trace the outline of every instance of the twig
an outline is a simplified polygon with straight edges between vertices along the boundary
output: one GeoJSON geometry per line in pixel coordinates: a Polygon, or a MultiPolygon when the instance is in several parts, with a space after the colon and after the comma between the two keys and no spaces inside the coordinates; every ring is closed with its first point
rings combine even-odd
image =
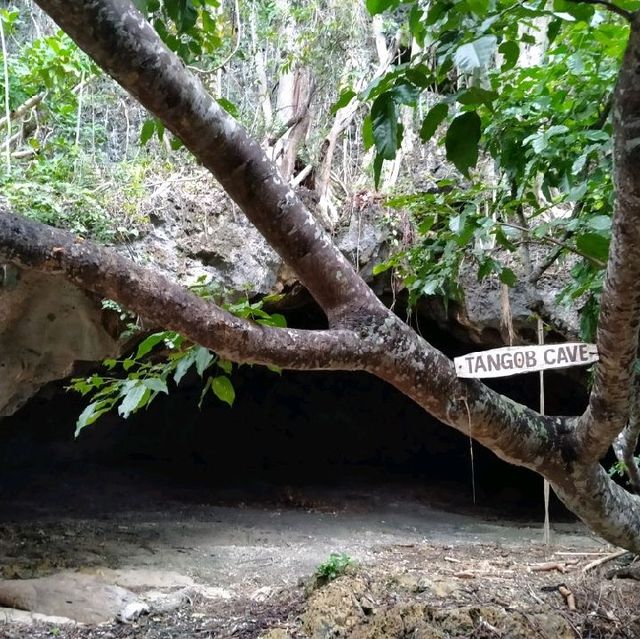
{"type": "Polygon", "coordinates": [[[12,111],[10,111],[8,116],[6,115],[0,118],[0,128],[5,126],[8,118],[12,120],[18,119],[20,117],[33,107],[39,104],[45,96],[45,92],[41,92],[33,96],[17,107],[12,111]]]}
{"type": "Polygon", "coordinates": [[[603,564],[613,560],[620,557],[628,552],[627,550],[618,550],[603,557],[599,559],[593,561],[588,564],[581,569],[583,574],[603,564]]]}
{"type": "Polygon", "coordinates": [[[606,552],[589,552],[567,551],[557,551],[553,554],[564,556],[596,556],[600,557],[606,555],[606,552]]]}
{"type": "MultiPolygon", "coordinates": [[[[548,236],[545,236],[541,238],[534,238],[542,242],[546,242],[554,244],[578,255],[588,260],[598,267],[603,268],[606,266],[605,262],[593,257],[574,247],[564,242],[548,236]]],[[[503,226],[507,226],[531,235],[531,231],[519,225],[506,222],[498,222],[503,226]]]]}
{"type": "Polygon", "coordinates": [[[290,187],[294,188],[301,184],[304,180],[312,171],[314,167],[311,163],[303,168],[290,182],[290,187]]]}
{"type": "Polygon", "coordinates": [[[563,574],[567,572],[567,566],[574,565],[578,562],[576,561],[572,562],[548,562],[534,565],[529,567],[532,572],[544,572],[556,570],[563,574]]]}
{"type": "Polygon", "coordinates": [[[527,584],[527,587],[532,598],[539,604],[544,606],[545,602],[537,595],[531,587],[531,586],[527,584]]]}
{"type": "Polygon", "coordinates": [[[576,611],[576,606],[575,597],[572,591],[564,585],[559,585],[558,590],[562,596],[563,596],[570,611],[576,611]]]}
{"type": "Polygon", "coordinates": [[[633,13],[618,6],[613,3],[606,0],[569,0],[572,2],[579,3],[583,3],[596,5],[600,5],[612,12],[624,18],[628,21],[631,21],[633,18],[633,13]]]}
{"type": "MultiPolygon", "coordinates": [[[[5,114],[7,134],[7,139],[11,139],[11,122],[10,99],[10,91],[7,50],[5,39],[3,20],[0,17],[0,42],[3,59],[3,67],[5,87],[5,114]]],[[[7,173],[10,173],[11,169],[11,152],[10,145],[6,144],[6,163],[7,173]]]]}

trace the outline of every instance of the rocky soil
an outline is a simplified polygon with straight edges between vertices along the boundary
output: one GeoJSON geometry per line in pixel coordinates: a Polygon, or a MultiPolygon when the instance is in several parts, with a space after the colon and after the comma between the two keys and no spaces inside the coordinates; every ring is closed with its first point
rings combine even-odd
{"type": "Polygon", "coordinates": [[[131,472],[85,473],[61,472],[54,478],[34,475],[5,481],[0,510],[0,600],[9,585],[31,588],[22,603],[39,602],[41,614],[81,618],[101,602],[89,601],[90,592],[103,593],[108,583],[147,605],[126,619],[80,624],[59,619],[44,624],[26,613],[28,623],[0,623],[0,638],[61,637],[70,639],[111,638],[235,637],[272,639],[348,637],[365,638],[509,638],[640,637],[639,594],[635,580],[607,577],[614,567],[633,562],[628,554],[589,569],[590,562],[605,558],[613,551],[576,523],[554,523],[551,547],[543,546],[539,521],[506,521],[498,503],[474,508],[440,486],[346,486],[329,490],[280,487],[258,492],[212,491],[203,486],[172,486],[131,472]],[[326,582],[313,575],[333,552],[346,553],[354,562],[336,580],[326,582]],[[74,582],[82,583],[79,590],[62,588],[74,582]]]}

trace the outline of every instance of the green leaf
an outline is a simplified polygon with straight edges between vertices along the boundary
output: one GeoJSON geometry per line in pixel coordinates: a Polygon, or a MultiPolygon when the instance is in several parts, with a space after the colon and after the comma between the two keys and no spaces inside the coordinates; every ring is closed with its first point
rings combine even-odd
{"type": "Polygon", "coordinates": [[[175,334],[164,331],[164,332],[155,333],[149,336],[140,343],[137,350],[136,354],[135,359],[139,359],[148,353],[157,345],[162,342],[164,342],[167,337],[175,334]]]}
{"type": "Polygon", "coordinates": [[[426,142],[433,137],[438,127],[442,122],[448,113],[448,105],[444,102],[440,102],[432,107],[426,115],[420,129],[420,137],[423,142],[426,142]]]}
{"type": "Polygon", "coordinates": [[[498,46],[498,51],[502,54],[504,61],[500,69],[504,71],[515,67],[520,54],[520,47],[515,41],[505,41],[498,46]]]}
{"type": "Polygon", "coordinates": [[[485,89],[478,87],[473,87],[461,92],[456,98],[458,102],[464,105],[468,105],[485,104],[489,107],[491,107],[491,103],[498,98],[498,93],[494,91],[485,89]]]}
{"type": "Polygon", "coordinates": [[[395,158],[396,152],[399,145],[398,124],[396,105],[395,101],[390,93],[385,93],[376,98],[371,108],[371,118],[373,135],[377,152],[384,159],[391,160],[395,158]]]}
{"type": "Polygon", "coordinates": [[[142,380],[142,384],[151,391],[158,393],[168,394],[168,390],[167,386],[166,381],[160,378],[154,377],[152,378],[146,378],[142,380]]]}
{"type": "Polygon", "coordinates": [[[229,100],[223,97],[219,97],[221,98],[216,98],[216,102],[229,114],[236,119],[240,118],[240,113],[238,107],[233,103],[229,100]]]}
{"type": "Polygon", "coordinates": [[[155,119],[147,119],[144,123],[141,130],[140,135],[140,144],[143,145],[147,144],[153,135],[155,130],[155,119]]]}
{"type": "Polygon", "coordinates": [[[493,258],[489,257],[485,257],[480,264],[478,269],[477,276],[478,281],[480,281],[496,270],[499,265],[493,258]]]}
{"type": "Polygon", "coordinates": [[[199,376],[202,377],[203,373],[209,366],[214,358],[214,355],[207,349],[201,346],[195,346],[195,360],[196,370],[199,376]]]}
{"type": "Polygon", "coordinates": [[[475,167],[478,157],[478,146],[481,134],[481,119],[475,111],[469,111],[460,115],[453,120],[447,132],[445,140],[445,144],[447,159],[452,162],[461,173],[467,177],[469,176],[469,169],[475,167]]]}
{"type": "Polygon", "coordinates": [[[604,232],[609,230],[611,228],[612,220],[608,215],[595,215],[587,220],[587,225],[596,231],[604,232]]]}
{"type": "Polygon", "coordinates": [[[372,269],[372,273],[374,276],[387,271],[388,269],[392,267],[392,263],[390,262],[384,262],[376,264],[375,264],[372,269]]]}
{"type": "Polygon", "coordinates": [[[486,35],[472,42],[463,45],[458,48],[454,55],[454,61],[461,71],[468,73],[472,72],[476,70],[488,67],[496,50],[497,40],[495,36],[491,35],[486,35]]]}
{"type": "Polygon", "coordinates": [[[366,0],[366,5],[367,9],[372,16],[384,12],[384,11],[398,6],[400,0],[366,0]]]}
{"type": "Polygon", "coordinates": [[[218,358],[217,363],[216,361],[218,367],[225,373],[229,376],[232,372],[233,368],[233,363],[227,360],[220,358],[218,358]]]}
{"type": "Polygon", "coordinates": [[[429,68],[423,64],[418,64],[407,69],[405,73],[408,80],[413,84],[424,89],[433,85],[435,81],[434,77],[429,68]]]}
{"type": "Polygon", "coordinates": [[[227,403],[231,407],[235,399],[235,390],[229,378],[225,376],[217,376],[212,380],[211,385],[212,390],[217,397],[222,401],[227,403]]]}
{"type": "Polygon", "coordinates": [[[257,320],[258,323],[268,326],[271,326],[281,328],[286,328],[287,324],[286,319],[283,315],[278,313],[270,314],[265,313],[266,317],[262,319],[257,320]]]}
{"type": "Polygon", "coordinates": [[[113,399],[108,399],[106,400],[97,401],[88,405],[81,413],[76,422],[75,436],[76,438],[85,427],[92,424],[103,414],[109,411],[113,405],[113,399]]]}
{"type": "Polygon", "coordinates": [[[174,373],[174,383],[179,384],[182,379],[187,372],[190,367],[194,364],[196,355],[194,349],[190,349],[180,358],[176,366],[176,369],[174,373]]]}
{"type": "Polygon", "coordinates": [[[417,3],[412,6],[409,16],[409,28],[417,43],[422,46],[423,42],[424,42],[425,30],[423,22],[424,20],[424,9],[417,3]]]}
{"type": "Polygon", "coordinates": [[[391,94],[394,100],[398,103],[413,107],[415,107],[418,99],[422,91],[422,89],[411,84],[406,83],[402,83],[392,89],[391,94]]]}
{"type": "Polygon", "coordinates": [[[374,178],[374,183],[376,190],[380,184],[381,172],[384,160],[384,158],[377,152],[373,162],[374,178]]]}
{"type": "Polygon", "coordinates": [[[508,267],[504,267],[501,271],[499,275],[499,279],[505,284],[510,287],[514,287],[517,283],[517,278],[513,270],[508,267]]]}
{"type": "Polygon", "coordinates": [[[150,394],[149,390],[142,382],[137,382],[130,386],[118,408],[119,415],[126,419],[134,412],[144,405],[150,394]]]}
{"type": "Polygon", "coordinates": [[[369,150],[373,146],[375,142],[373,134],[373,129],[371,117],[368,115],[363,119],[362,129],[362,133],[364,149],[369,150]]]}
{"type": "Polygon", "coordinates": [[[466,0],[466,4],[472,12],[479,16],[483,16],[487,14],[489,7],[489,0],[466,0]]]}
{"type": "Polygon", "coordinates": [[[606,237],[597,233],[587,233],[578,236],[576,239],[576,245],[579,250],[590,257],[605,263],[608,257],[609,245],[610,240],[606,237]]]}
{"type": "Polygon", "coordinates": [[[556,12],[565,13],[580,21],[589,22],[594,15],[595,9],[592,5],[571,1],[573,0],[554,0],[553,7],[556,12]]]}
{"type": "Polygon", "coordinates": [[[205,383],[201,392],[198,404],[198,408],[201,409],[202,405],[202,404],[207,393],[207,392],[211,386],[213,379],[212,377],[208,377],[205,383]]]}
{"type": "Polygon", "coordinates": [[[596,299],[592,296],[587,301],[585,305],[580,312],[580,335],[583,340],[589,342],[595,341],[598,322],[599,310],[599,305],[596,299]]]}
{"type": "Polygon", "coordinates": [[[349,88],[343,91],[340,95],[338,99],[330,109],[330,114],[335,115],[338,110],[347,106],[353,99],[357,95],[356,92],[349,88]]]}
{"type": "Polygon", "coordinates": [[[557,36],[562,26],[562,19],[556,18],[550,22],[547,31],[547,39],[550,46],[553,43],[557,36]]]}
{"type": "Polygon", "coordinates": [[[457,214],[459,215],[452,216],[449,221],[448,225],[450,230],[455,234],[460,234],[465,226],[466,218],[466,214],[457,214]]]}

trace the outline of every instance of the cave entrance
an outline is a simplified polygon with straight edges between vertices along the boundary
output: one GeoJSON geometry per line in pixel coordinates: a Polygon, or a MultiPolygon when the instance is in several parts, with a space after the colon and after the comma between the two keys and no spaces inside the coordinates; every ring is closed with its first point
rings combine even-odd
{"type": "MultiPolygon", "coordinates": [[[[2,510],[11,517],[34,512],[40,502],[59,505],[60,512],[74,512],[162,507],[163,500],[232,505],[247,504],[298,509],[336,510],[369,507],[377,501],[409,498],[452,512],[475,513],[497,519],[542,521],[542,479],[532,472],[506,464],[479,444],[473,444],[475,495],[473,500],[470,440],[433,419],[402,394],[376,378],[363,373],[310,372],[285,372],[279,375],[260,367],[242,366],[233,376],[237,399],[233,409],[211,397],[198,409],[201,387],[197,379],[188,382],[170,396],[158,398],[150,408],[125,421],[112,414],[86,429],[76,441],[73,437],[75,419],[84,406],[82,397],[64,391],[64,384],[52,385],[30,401],[19,413],[3,422],[0,443],[2,510]]],[[[497,388],[519,401],[535,406],[538,390],[536,374],[497,380],[497,388]]],[[[571,399],[577,411],[582,397],[562,375],[549,375],[547,402],[551,412],[571,399]]],[[[553,517],[565,520],[568,514],[555,499],[552,504],[553,517]]],[[[459,344],[457,350],[465,353],[470,347],[459,344]]]]}

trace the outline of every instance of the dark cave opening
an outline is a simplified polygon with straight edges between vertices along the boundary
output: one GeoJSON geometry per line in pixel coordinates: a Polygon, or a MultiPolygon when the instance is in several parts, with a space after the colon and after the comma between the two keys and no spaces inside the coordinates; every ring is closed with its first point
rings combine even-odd
{"type": "MultiPolygon", "coordinates": [[[[470,445],[466,437],[436,421],[392,387],[365,373],[309,372],[284,371],[280,376],[261,367],[241,366],[233,376],[237,401],[232,409],[210,396],[199,410],[200,380],[190,378],[168,397],[160,396],[149,409],[126,420],[109,414],[74,439],[75,420],[87,402],[78,395],[64,391],[64,382],[51,385],[34,397],[20,412],[4,421],[0,430],[0,492],[2,517],[28,514],[39,500],[53,500],[77,514],[99,501],[97,494],[118,488],[132,506],[133,493],[138,495],[132,507],[144,507],[144,490],[159,490],[163,495],[212,503],[274,503],[294,507],[307,507],[312,501],[293,496],[330,491],[333,496],[359,488],[375,493],[377,489],[412,495],[446,509],[467,511],[494,517],[542,521],[542,479],[530,471],[507,464],[479,444],[473,445],[476,504],[473,503],[470,445]],[[73,484],[72,495],[63,488],[73,484]]],[[[582,385],[559,372],[547,374],[547,413],[552,414],[575,414],[582,410],[587,397],[582,385]]],[[[492,381],[492,387],[520,402],[536,407],[539,390],[537,373],[492,381]]],[[[452,356],[478,348],[455,341],[434,326],[421,327],[433,343],[452,356]]],[[[572,518],[555,498],[551,505],[553,518],[564,520],[572,518]]]]}

